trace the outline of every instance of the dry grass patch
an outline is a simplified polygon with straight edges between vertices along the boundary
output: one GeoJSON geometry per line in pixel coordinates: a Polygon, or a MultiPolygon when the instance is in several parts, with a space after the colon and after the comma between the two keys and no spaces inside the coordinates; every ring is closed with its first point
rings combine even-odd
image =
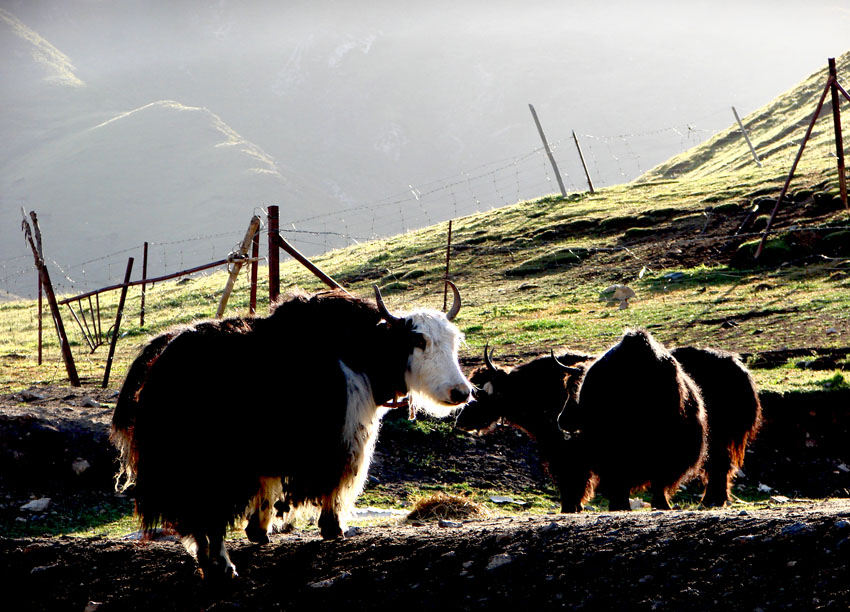
{"type": "Polygon", "coordinates": [[[447,520],[457,520],[475,518],[485,518],[491,516],[490,510],[485,506],[466,497],[442,492],[439,492],[417,500],[412,511],[408,514],[407,521],[447,520]]]}

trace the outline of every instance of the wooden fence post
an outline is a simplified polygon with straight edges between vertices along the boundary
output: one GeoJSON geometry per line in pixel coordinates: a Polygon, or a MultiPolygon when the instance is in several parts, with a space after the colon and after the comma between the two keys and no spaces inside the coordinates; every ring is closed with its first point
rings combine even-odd
{"type": "Polygon", "coordinates": [[[754,148],[750,140],[747,132],[734,106],[731,106],[732,110],[736,120],[747,143],[749,147],[756,164],[757,164],[761,169],[762,165],[754,148]]]}
{"type": "Polygon", "coordinates": [[[595,193],[594,189],[584,157],[576,134],[573,129],[572,133],[577,149],[584,171],[589,188],[590,193],[593,194],[595,193]]]}
{"type": "Polygon", "coordinates": [[[259,246],[260,233],[258,230],[254,235],[252,241],[251,264],[250,296],[249,309],[249,314],[256,314],[257,293],[259,246]]]}
{"type": "Polygon", "coordinates": [[[558,167],[544,133],[536,112],[532,104],[529,104],[529,107],[546,152],[558,183],[562,197],[566,197],[566,192],[558,167]]]}
{"type": "Polygon", "coordinates": [[[146,282],[147,276],[148,253],[149,247],[149,243],[146,241],[143,248],[143,265],[142,274],[141,295],[140,318],[140,327],[144,327],[145,311],[146,282]]]}
{"type": "Polygon", "coordinates": [[[251,220],[247,231],[232,262],[232,267],[216,313],[216,318],[222,317],[233,288],[243,265],[246,256],[254,237],[258,230],[260,225],[260,218],[254,214],[251,220]]]}
{"type": "MultiPolygon", "coordinates": [[[[448,231],[446,255],[445,281],[449,281],[451,247],[452,233],[452,220],[449,220],[448,231]]],[[[443,312],[447,312],[447,301],[448,283],[444,281],[444,295],[443,312]]]]}
{"type": "Polygon", "coordinates": [[[279,238],[279,207],[275,205],[268,207],[268,211],[267,215],[268,221],[268,252],[269,286],[269,304],[270,308],[274,305],[279,297],[280,288],[279,253],[279,247],[274,238],[279,238]]]}
{"type": "Polygon", "coordinates": [[[837,71],[834,57],[828,59],[829,72],[831,80],[831,96],[833,115],[837,162],[839,175],[839,183],[841,199],[845,208],[848,208],[843,142],[840,117],[840,107],[837,88],[837,71]]]}
{"type": "Polygon", "coordinates": [[[22,210],[24,216],[22,228],[33,252],[36,268],[38,269],[40,282],[46,294],[59,339],[63,358],[71,385],[77,387],[81,385],[57,302],[47,267],[44,262],[42,240],[36,213],[32,210],[29,214],[32,220],[32,229],[26,217],[26,213],[22,210]]]}
{"type": "Polygon", "coordinates": [[[39,273],[38,292],[38,365],[42,365],[43,361],[43,287],[41,281],[40,275],[39,273]]]}
{"type": "Polygon", "coordinates": [[[129,286],[131,273],[133,266],[134,260],[131,256],[128,261],[121,293],[109,351],[106,363],[106,367],[102,384],[102,388],[106,388],[108,384],[113,359],[119,333],[122,316],[126,297],[129,286]]]}

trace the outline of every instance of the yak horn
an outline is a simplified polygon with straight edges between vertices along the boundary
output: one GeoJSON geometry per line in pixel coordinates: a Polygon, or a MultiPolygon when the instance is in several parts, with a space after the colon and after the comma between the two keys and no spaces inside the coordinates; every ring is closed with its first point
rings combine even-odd
{"type": "Polygon", "coordinates": [[[572,375],[579,375],[583,373],[583,370],[575,367],[565,365],[558,360],[554,353],[554,350],[550,349],[550,353],[552,358],[558,366],[566,372],[572,375]]]}
{"type": "Polygon", "coordinates": [[[452,321],[458,313],[461,307],[461,299],[459,291],[452,281],[446,280],[446,282],[452,290],[453,294],[453,303],[451,308],[446,315],[447,319],[450,321],[452,321]]]}
{"type": "Polygon", "coordinates": [[[388,323],[392,323],[397,322],[399,318],[391,314],[387,308],[384,302],[379,288],[376,283],[374,286],[376,301],[379,312],[382,316],[388,323]]]}
{"type": "Polygon", "coordinates": [[[488,354],[489,343],[486,343],[484,350],[484,360],[488,370],[492,371],[496,371],[498,369],[494,365],[492,361],[492,355],[495,349],[488,354]]]}

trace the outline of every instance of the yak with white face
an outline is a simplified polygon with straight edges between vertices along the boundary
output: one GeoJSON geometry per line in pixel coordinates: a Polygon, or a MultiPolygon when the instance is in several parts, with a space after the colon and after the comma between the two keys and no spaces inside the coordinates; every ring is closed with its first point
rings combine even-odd
{"type": "Polygon", "coordinates": [[[262,542],[275,506],[281,512],[315,507],[319,512],[319,528],[324,539],[341,537],[345,520],[365,482],[385,403],[409,394],[413,406],[442,416],[469,399],[471,386],[460,370],[456,354],[463,335],[451,321],[460,309],[460,293],[450,283],[455,299],[449,314],[423,309],[396,316],[388,311],[376,286],[375,304],[338,291],[292,297],[280,303],[269,317],[204,322],[156,337],[131,366],[113,416],[112,439],[121,454],[120,488],[133,487],[137,513],[145,531],[163,524],[177,530],[207,576],[232,576],[237,574],[224,545],[225,530],[253,513],[248,536],[262,542]]]}

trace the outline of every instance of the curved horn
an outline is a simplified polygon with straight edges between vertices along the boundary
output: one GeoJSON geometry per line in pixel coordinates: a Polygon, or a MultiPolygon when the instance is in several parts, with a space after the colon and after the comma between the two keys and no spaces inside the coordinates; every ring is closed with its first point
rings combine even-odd
{"type": "Polygon", "coordinates": [[[458,313],[461,307],[461,299],[459,291],[452,281],[446,280],[446,282],[452,290],[454,298],[453,299],[453,304],[451,308],[446,315],[447,319],[450,321],[452,321],[458,313]]]}
{"type": "Polygon", "coordinates": [[[550,353],[552,358],[557,365],[563,370],[567,373],[574,375],[578,375],[583,373],[583,370],[581,369],[566,365],[560,362],[555,355],[553,349],[550,349],[550,353]]]}
{"type": "Polygon", "coordinates": [[[497,369],[494,365],[492,361],[492,355],[495,349],[488,353],[489,344],[486,342],[484,352],[484,360],[487,368],[491,371],[496,371],[497,369]]]}
{"type": "Polygon", "coordinates": [[[391,314],[387,308],[384,302],[379,288],[377,284],[374,285],[375,295],[376,301],[378,309],[383,318],[387,320],[388,323],[392,323],[397,322],[399,318],[391,314]]]}

